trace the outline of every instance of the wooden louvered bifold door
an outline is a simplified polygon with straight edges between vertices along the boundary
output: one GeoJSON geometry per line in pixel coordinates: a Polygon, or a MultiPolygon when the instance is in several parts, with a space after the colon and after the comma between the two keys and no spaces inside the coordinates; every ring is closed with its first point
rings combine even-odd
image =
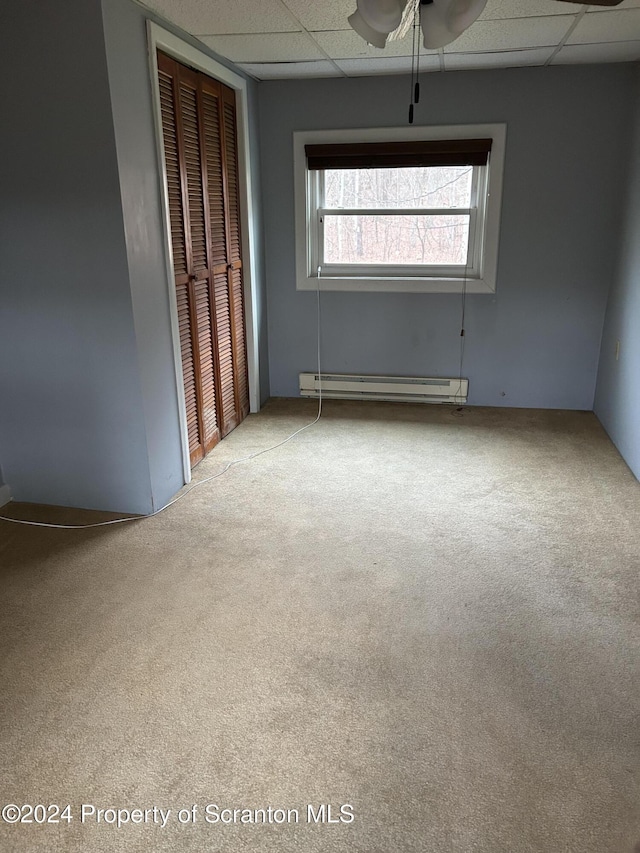
{"type": "Polygon", "coordinates": [[[234,92],[221,84],[158,52],[160,94],[174,270],[190,457],[193,465],[248,414],[248,393],[244,309],[242,301],[242,265],[239,228],[237,159],[234,92]]]}

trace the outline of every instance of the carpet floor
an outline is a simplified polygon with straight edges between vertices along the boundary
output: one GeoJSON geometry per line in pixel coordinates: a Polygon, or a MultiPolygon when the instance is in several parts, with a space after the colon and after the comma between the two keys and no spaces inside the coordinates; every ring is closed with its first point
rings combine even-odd
{"type": "MultiPolygon", "coordinates": [[[[155,518],[84,531],[31,528],[0,522],[0,806],[15,804],[0,820],[0,849],[5,853],[147,851],[250,851],[291,853],[631,853],[640,840],[640,487],[591,413],[359,403],[326,402],[320,422],[276,450],[234,467],[155,518]]],[[[273,445],[315,417],[314,401],[275,400],[243,423],[194,470],[195,481],[213,475],[228,461],[273,445]]],[[[69,523],[98,518],[96,513],[12,504],[4,510],[18,517],[69,523]]]]}

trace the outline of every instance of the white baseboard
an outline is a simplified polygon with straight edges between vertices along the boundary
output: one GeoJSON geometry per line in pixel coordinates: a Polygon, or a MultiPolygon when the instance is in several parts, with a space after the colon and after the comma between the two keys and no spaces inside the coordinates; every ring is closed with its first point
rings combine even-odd
{"type": "Polygon", "coordinates": [[[9,485],[0,485],[0,508],[11,501],[11,493],[9,485]]]}

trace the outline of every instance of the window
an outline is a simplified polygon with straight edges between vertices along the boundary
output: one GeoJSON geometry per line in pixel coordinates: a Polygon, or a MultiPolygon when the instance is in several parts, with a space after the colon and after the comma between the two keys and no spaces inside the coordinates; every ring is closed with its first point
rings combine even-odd
{"type": "Polygon", "coordinates": [[[489,128],[395,129],[375,132],[351,131],[295,134],[296,164],[296,211],[298,288],[343,290],[460,291],[464,284],[469,292],[494,292],[504,132],[503,125],[489,128]],[[421,136],[408,139],[397,138],[416,130],[421,136]],[[484,136],[473,133],[484,129],[484,136]]]}

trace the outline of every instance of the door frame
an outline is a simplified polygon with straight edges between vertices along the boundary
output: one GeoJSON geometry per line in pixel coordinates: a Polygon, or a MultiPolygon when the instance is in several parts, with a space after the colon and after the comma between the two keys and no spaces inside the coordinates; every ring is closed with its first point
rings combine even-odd
{"type": "Polygon", "coordinates": [[[169,207],[163,137],[157,57],[158,49],[230,87],[236,93],[236,108],[241,238],[243,261],[243,282],[250,413],[260,411],[258,306],[255,221],[253,209],[247,80],[169,31],[147,19],[148,47],[161,199],[163,214],[165,257],[171,319],[171,323],[182,445],[182,453],[185,484],[191,481],[191,471],[177,309],[175,293],[169,207]]]}

